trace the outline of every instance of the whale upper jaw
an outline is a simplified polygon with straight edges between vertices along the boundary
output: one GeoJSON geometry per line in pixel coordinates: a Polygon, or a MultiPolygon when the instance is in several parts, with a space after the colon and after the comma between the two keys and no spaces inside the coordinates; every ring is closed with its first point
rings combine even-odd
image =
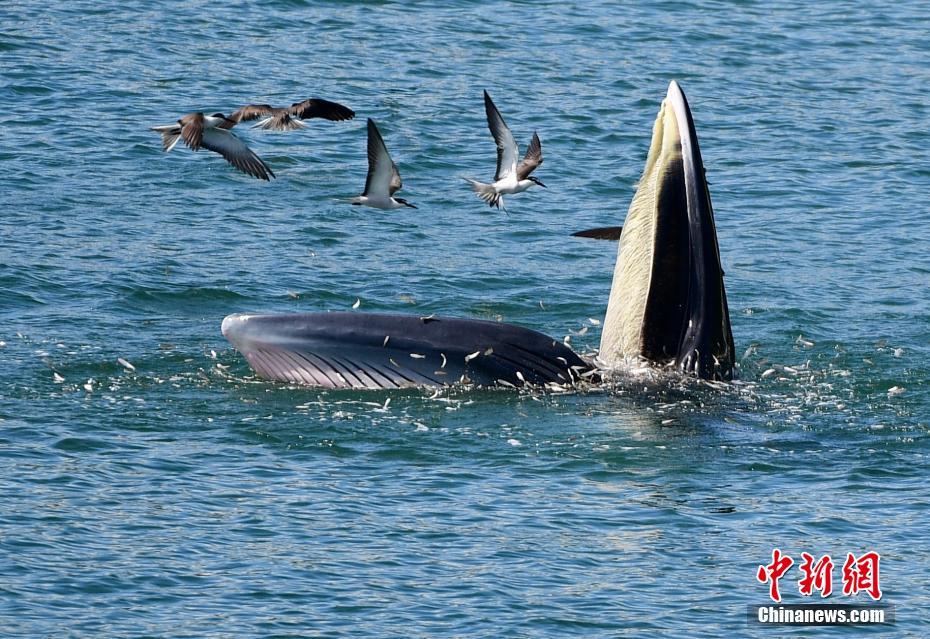
{"type": "Polygon", "coordinates": [[[609,368],[630,357],[642,357],[659,364],[674,364],[686,373],[709,379],[731,379],[734,366],[734,347],[711,202],[696,133],[687,101],[677,82],[672,81],[658,114],[644,172],[624,223],[598,358],[609,368]]]}

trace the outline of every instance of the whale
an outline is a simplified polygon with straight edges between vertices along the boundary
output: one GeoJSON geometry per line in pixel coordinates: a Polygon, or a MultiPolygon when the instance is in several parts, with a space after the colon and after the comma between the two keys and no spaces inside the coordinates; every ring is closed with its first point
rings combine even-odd
{"type": "Polygon", "coordinates": [[[322,388],[388,389],[472,384],[480,386],[566,386],[605,379],[631,361],[642,361],[704,379],[730,380],[734,372],[734,349],[712,206],[690,107],[678,83],[672,80],[657,116],[643,174],[621,229],[587,235],[620,240],[597,357],[579,355],[565,343],[524,326],[474,319],[349,311],[270,314],[235,313],[222,320],[221,332],[261,378],[322,388]]]}

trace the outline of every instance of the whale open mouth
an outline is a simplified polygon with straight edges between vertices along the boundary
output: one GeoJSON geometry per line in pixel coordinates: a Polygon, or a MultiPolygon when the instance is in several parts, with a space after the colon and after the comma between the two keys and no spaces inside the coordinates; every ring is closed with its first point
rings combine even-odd
{"type": "Polygon", "coordinates": [[[711,202],[693,120],[686,98],[676,82],[672,81],[658,114],[644,172],[624,223],[600,347],[600,360],[609,367],[628,357],[642,357],[660,364],[674,363],[685,372],[709,379],[730,379],[733,373],[734,347],[711,202]]]}

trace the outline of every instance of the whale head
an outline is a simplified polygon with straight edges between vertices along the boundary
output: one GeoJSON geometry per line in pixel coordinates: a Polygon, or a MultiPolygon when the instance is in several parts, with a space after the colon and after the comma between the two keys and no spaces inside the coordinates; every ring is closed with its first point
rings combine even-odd
{"type": "Polygon", "coordinates": [[[685,372],[702,378],[727,380],[732,378],[734,365],[734,347],[710,195],[690,109],[678,82],[672,81],[654,124],[652,140],[642,177],[624,222],[601,340],[599,358],[605,366],[610,367],[629,357],[642,358],[661,365],[675,365],[685,372]]]}

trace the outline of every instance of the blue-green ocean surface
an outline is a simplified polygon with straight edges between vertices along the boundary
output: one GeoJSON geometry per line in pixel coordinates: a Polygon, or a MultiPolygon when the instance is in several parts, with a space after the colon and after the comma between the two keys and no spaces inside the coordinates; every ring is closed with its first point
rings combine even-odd
{"type": "MultiPolygon", "coordinates": [[[[746,624],[746,606],[770,601],[755,573],[777,546],[797,563],[780,583],[785,603],[820,602],[798,593],[800,553],[830,554],[836,565],[831,603],[871,603],[869,596],[843,597],[840,568],[847,553],[880,552],[882,601],[896,606],[895,625],[857,631],[872,636],[923,637],[930,619],[930,256],[930,17],[925,3],[690,2],[622,3],[367,2],[25,2],[0,5],[0,637],[673,637],[772,636],[774,630],[746,624]],[[645,159],[655,116],[670,79],[678,79],[690,100],[709,176],[740,368],[738,382],[724,387],[632,377],[609,388],[566,394],[462,390],[363,393],[299,388],[258,380],[218,331],[227,313],[352,309],[497,319],[570,339],[580,351],[597,346],[617,245],[568,237],[574,230],[622,223],[645,159]],[[151,127],[195,110],[228,112],[247,103],[289,104],[315,95],[350,105],[360,117],[287,134],[235,129],[278,175],[269,184],[238,173],[216,154],[179,147],[166,155],[151,127]],[[490,178],[496,158],[481,99],[487,88],[523,147],[538,130],[546,159],[536,174],[547,185],[507,199],[508,213],[488,210],[459,177],[490,178]],[[420,208],[386,212],[346,204],[365,185],[365,117],[376,119],[404,179],[403,195],[420,208]]],[[[848,636],[850,628],[806,628],[791,636],[848,636]]]]}

